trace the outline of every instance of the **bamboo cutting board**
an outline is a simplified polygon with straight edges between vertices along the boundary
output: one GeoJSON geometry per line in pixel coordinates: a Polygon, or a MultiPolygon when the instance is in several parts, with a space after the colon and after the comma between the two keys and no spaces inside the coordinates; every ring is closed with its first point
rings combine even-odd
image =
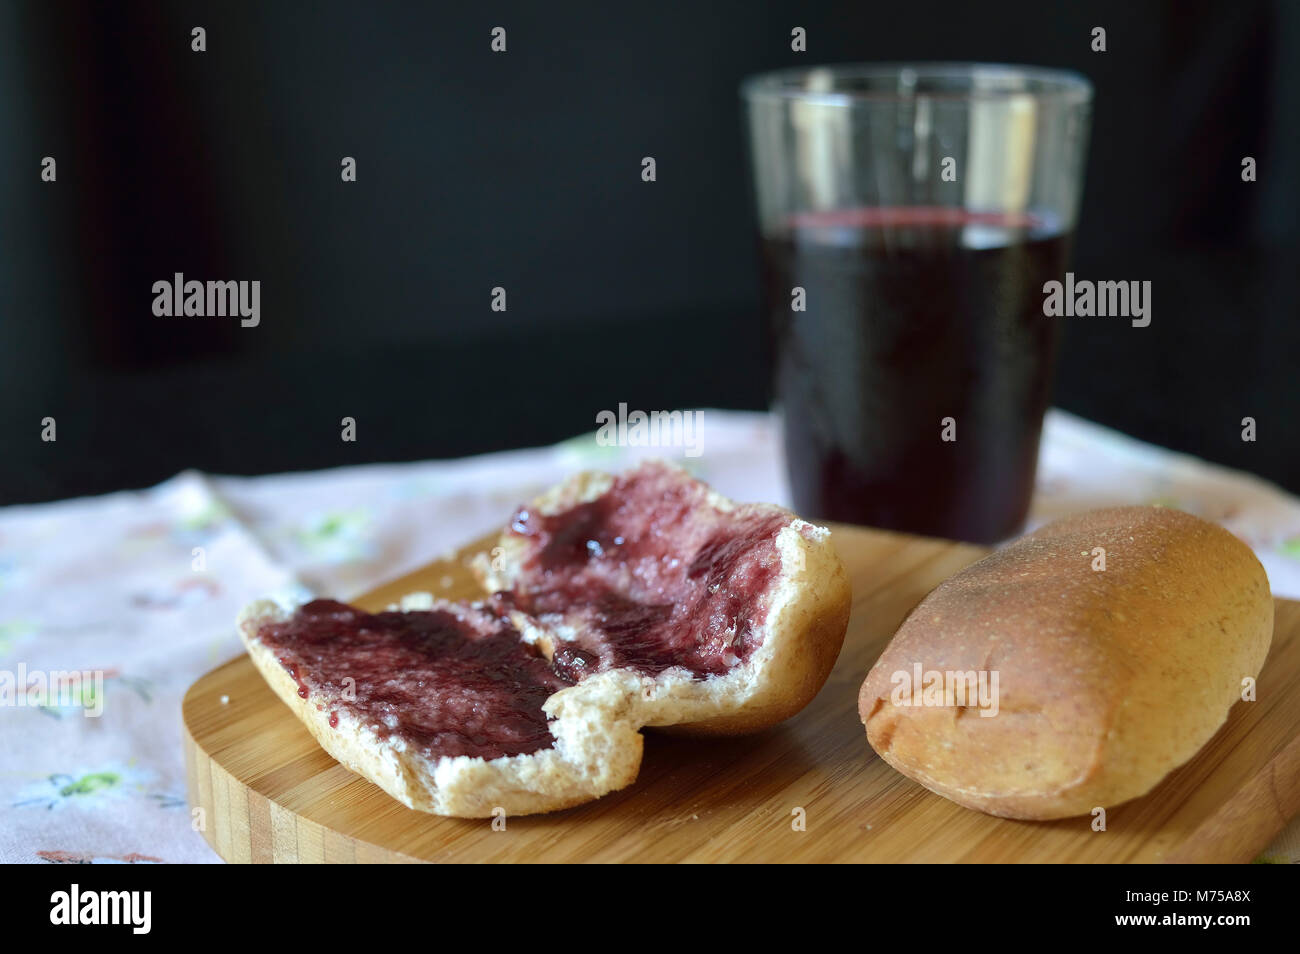
{"type": "MultiPolygon", "coordinates": [[[[243,656],[204,676],[189,689],[183,704],[189,794],[210,845],[231,862],[495,861],[1083,862],[1250,861],[1300,809],[1300,603],[1278,600],[1273,647],[1258,683],[1258,702],[1235,705],[1225,726],[1201,752],[1146,797],[1109,810],[1106,831],[1092,831],[1090,817],[1043,823],[998,819],[962,808],[905,779],[872,753],[857,715],[857,693],[865,674],[908,611],[939,582],[983,554],[981,548],[852,528],[836,528],[834,539],[853,581],[853,612],[842,655],[825,688],[806,710],[785,724],[755,736],[723,740],[686,740],[648,732],[640,778],[631,787],[575,809],[547,815],[506,818],[505,830],[494,830],[492,821],[442,818],[407,809],[328,757],[243,656]]],[[[448,560],[435,563],[353,601],[369,610],[381,609],[409,591],[425,590],[453,598],[481,595],[463,562],[483,541],[448,560]]]]}

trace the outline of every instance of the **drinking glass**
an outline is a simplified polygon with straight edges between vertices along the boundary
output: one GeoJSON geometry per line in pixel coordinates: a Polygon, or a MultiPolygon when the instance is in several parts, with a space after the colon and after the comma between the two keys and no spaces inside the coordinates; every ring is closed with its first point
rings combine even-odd
{"type": "Polygon", "coordinates": [[[882,64],[821,67],[759,75],[743,83],[760,233],[763,292],[772,344],[774,385],[795,509],[803,516],[985,543],[1011,536],[1022,526],[1032,494],[1043,415],[1050,399],[1059,320],[1043,315],[1044,283],[1064,279],[1081,190],[1091,98],[1089,81],[1069,71],[981,64],[882,64]]]}

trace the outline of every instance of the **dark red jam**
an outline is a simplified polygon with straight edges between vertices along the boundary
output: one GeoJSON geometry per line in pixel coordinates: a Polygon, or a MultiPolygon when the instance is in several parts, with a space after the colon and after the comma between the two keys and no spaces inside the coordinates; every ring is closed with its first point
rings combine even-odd
{"type": "Polygon", "coordinates": [[[285,658],[281,657],[279,661],[297,685],[297,694],[304,699],[308,698],[309,694],[308,686],[299,678],[297,666],[285,658]]]}
{"type": "Polygon", "coordinates": [[[484,612],[466,611],[464,618],[445,610],[369,614],[333,600],[317,600],[300,607],[288,621],[261,626],[257,637],[274,653],[299,686],[299,694],[331,710],[330,726],[337,726],[338,712],[346,709],[384,738],[398,737],[428,757],[475,756],[487,759],[536,752],[554,744],[541,704],[572,682],[552,671],[544,657],[521,639],[513,626],[484,612]]]}
{"type": "Polygon", "coordinates": [[[743,505],[725,514],[708,505],[708,486],[665,464],[648,464],[616,478],[611,488],[595,500],[549,516],[521,508],[512,521],[511,532],[530,539],[533,547],[511,592],[500,595],[503,603],[540,618],[559,617],[583,629],[583,636],[555,647],[554,669],[574,682],[592,672],[614,667],[630,667],[651,675],[679,665],[700,677],[725,673],[748,658],[761,642],[755,631],[766,618],[768,591],[781,566],[775,536],[792,518],[786,513],[767,506],[743,505]]]}

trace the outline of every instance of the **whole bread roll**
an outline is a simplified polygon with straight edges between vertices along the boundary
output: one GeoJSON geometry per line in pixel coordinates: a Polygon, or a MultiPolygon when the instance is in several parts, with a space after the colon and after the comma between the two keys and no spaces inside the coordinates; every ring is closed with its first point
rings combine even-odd
{"type": "Polygon", "coordinates": [[[1265,572],[1249,548],[1226,530],[1180,511],[1156,507],[1128,507],[1094,511],[1052,523],[974,564],[942,583],[908,616],[864,681],[858,705],[871,745],[888,763],[923,786],[964,806],[1003,817],[1049,819],[1081,815],[1143,795],[1200,749],[1225,722],[1229,709],[1243,694],[1244,679],[1257,677],[1272,641],[1273,605],[1265,572]]]}

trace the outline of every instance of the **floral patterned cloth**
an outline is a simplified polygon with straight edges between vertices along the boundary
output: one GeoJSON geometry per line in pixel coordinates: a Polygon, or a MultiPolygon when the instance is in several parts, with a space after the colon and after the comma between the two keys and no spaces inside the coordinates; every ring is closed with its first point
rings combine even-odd
{"type": "MultiPolygon", "coordinates": [[[[239,608],[259,595],[331,594],[346,599],[442,555],[499,525],[516,505],[582,467],[620,468],[649,455],[677,456],[673,449],[608,447],[589,435],[551,447],[455,461],[354,467],[322,472],[252,478],[215,477],[189,471],[149,490],[0,510],[0,678],[9,673],[10,693],[0,719],[0,861],[153,863],[219,861],[189,822],[181,750],[179,703],[191,681],[241,651],[232,623],[239,608]],[[75,701],[41,694],[22,674],[102,670],[102,686],[82,687],[75,701]]],[[[1222,523],[1255,548],[1278,595],[1300,597],[1300,502],[1261,480],[1136,442],[1055,410],[1047,421],[1032,523],[1082,509],[1121,503],[1164,503],[1222,523]]],[[[767,414],[704,411],[699,442],[702,454],[683,463],[732,498],[787,502],[776,422],[767,414]]],[[[1300,825],[1294,823],[1265,856],[1290,862],[1300,858],[1300,825]]]]}

